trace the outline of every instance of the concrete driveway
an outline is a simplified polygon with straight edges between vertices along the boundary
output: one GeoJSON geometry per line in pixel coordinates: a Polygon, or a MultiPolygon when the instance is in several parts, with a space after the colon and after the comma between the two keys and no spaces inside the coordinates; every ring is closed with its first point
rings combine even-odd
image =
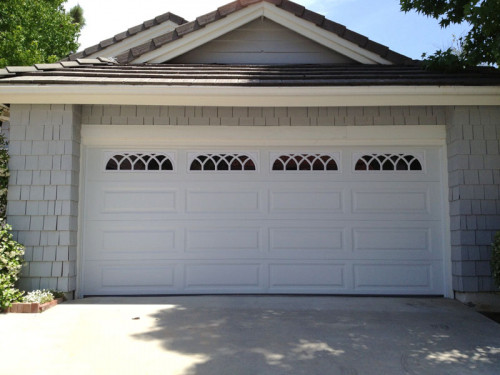
{"type": "Polygon", "coordinates": [[[325,375],[460,374],[491,375],[500,373],[500,326],[456,301],[441,299],[259,296],[193,296],[185,297],[92,298],[67,302],[41,314],[0,314],[0,339],[1,374],[116,374],[251,375],[286,374],[325,375]]]}

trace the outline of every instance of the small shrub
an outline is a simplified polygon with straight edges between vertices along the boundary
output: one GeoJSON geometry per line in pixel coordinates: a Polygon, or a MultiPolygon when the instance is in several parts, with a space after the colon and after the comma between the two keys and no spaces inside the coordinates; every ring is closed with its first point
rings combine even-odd
{"type": "Polygon", "coordinates": [[[64,292],[55,290],[50,290],[50,291],[54,297],[54,299],[58,299],[61,298],[65,300],[66,299],[65,294],[64,292]]]}
{"type": "Polygon", "coordinates": [[[491,265],[492,275],[494,280],[497,287],[500,287],[500,231],[498,232],[497,232],[494,238],[494,242],[492,244],[491,265]]]}
{"type": "Polygon", "coordinates": [[[15,288],[15,284],[19,277],[23,261],[24,247],[12,239],[11,228],[9,225],[0,220],[0,310],[3,310],[11,306],[12,303],[21,300],[22,294],[24,293],[15,288]]]}
{"type": "Polygon", "coordinates": [[[30,303],[40,303],[40,304],[48,302],[54,300],[54,295],[48,290],[42,289],[44,290],[36,290],[29,292],[24,296],[23,301],[23,302],[30,303]]]}

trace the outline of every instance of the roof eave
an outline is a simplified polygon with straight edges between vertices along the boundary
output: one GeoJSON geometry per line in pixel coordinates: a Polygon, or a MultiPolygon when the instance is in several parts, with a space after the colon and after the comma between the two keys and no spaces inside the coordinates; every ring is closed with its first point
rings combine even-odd
{"type": "Polygon", "coordinates": [[[324,87],[258,87],[182,86],[100,85],[8,85],[0,87],[0,102],[12,104],[93,104],[116,105],[152,105],[271,107],[275,106],[296,107],[351,106],[415,106],[426,105],[441,106],[458,105],[500,106],[500,86],[346,86],[324,87]]]}

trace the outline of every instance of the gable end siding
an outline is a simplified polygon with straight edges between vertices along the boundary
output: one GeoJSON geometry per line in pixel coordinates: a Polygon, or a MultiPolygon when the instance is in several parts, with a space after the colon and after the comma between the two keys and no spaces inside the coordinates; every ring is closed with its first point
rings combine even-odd
{"type": "Polygon", "coordinates": [[[208,63],[221,64],[318,64],[355,63],[353,60],[320,45],[268,19],[258,19],[245,25],[185,54],[173,59],[169,63],[177,63],[182,64],[187,63],[204,64],[208,63]]]}

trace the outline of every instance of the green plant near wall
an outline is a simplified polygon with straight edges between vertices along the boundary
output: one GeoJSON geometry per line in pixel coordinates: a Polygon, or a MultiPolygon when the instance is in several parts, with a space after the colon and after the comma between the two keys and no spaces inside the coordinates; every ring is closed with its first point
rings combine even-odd
{"type": "Polygon", "coordinates": [[[498,232],[497,232],[494,238],[494,242],[492,244],[491,265],[492,275],[496,285],[500,288],[500,231],[498,232]]]}
{"type": "Polygon", "coordinates": [[[9,171],[8,167],[9,157],[8,152],[7,143],[3,135],[0,133],[0,219],[5,219],[6,215],[7,196],[7,192],[9,180],[9,171]]]}
{"type": "Polygon", "coordinates": [[[0,223],[0,311],[10,307],[13,302],[18,302],[22,298],[23,292],[19,291],[15,286],[20,274],[23,261],[24,247],[12,239],[11,227],[2,220],[0,223]]]}
{"type": "Polygon", "coordinates": [[[9,175],[8,164],[9,158],[7,150],[7,145],[4,137],[0,134],[0,311],[4,310],[22,298],[23,292],[19,291],[15,286],[20,274],[23,261],[24,247],[15,241],[11,233],[12,228],[5,222],[5,218],[7,199],[7,192],[9,175]]]}

